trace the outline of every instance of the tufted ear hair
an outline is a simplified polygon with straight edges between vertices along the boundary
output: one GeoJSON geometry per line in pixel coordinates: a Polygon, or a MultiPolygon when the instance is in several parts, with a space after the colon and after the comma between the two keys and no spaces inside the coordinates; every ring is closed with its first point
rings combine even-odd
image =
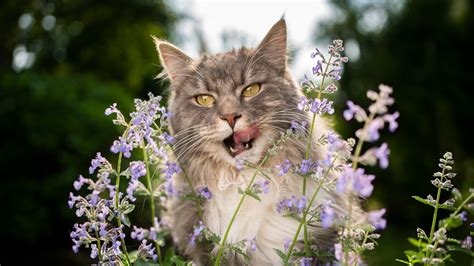
{"type": "Polygon", "coordinates": [[[161,63],[169,77],[172,82],[183,73],[183,70],[189,68],[193,64],[193,60],[188,56],[181,50],[172,44],[168,42],[164,41],[152,36],[153,39],[160,58],[161,63]]]}
{"type": "Polygon", "coordinates": [[[274,24],[257,48],[255,58],[259,58],[260,56],[270,63],[278,70],[283,72],[286,70],[287,58],[287,29],[285,19],[282,17],[278,22],[274,24]]]}

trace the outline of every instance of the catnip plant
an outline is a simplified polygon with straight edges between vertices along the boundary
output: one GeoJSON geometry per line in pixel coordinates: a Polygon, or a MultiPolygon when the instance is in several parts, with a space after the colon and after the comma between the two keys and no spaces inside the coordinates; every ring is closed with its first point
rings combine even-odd
{"type": "MultiPolygon", "coordinates": [[[[193,264],[176,254],[166,241],[170,238],[166,223],[162,216],[167,201],[174,197],[195,202],[199,219],[189,237],[189,243],[206,242],[217,247],[209,256],[214,265],[223,265],[228,252],[236,253],[247,259],[257,248],[255,238],[245,239],[235,243],[228,242],[229,233],[244,201],[251,200],[260,201],[263,194],[269,193],[270,173],[276,172],[278,176],[292,174],[300,176],[303,180],[300,194],[282,199],[275,208],[282,218],[294,219],[299,224],[292,238],[283,240],[283,250],[275,249],[283,265],[311,265],[325,263],[340,265],[361,265],[364,252],[375,249],[380,230],[386,229],[387,222],[383,217],[385,209],[363,212],[357,203],[370,197],[374,189],[372,182],[376,178],[364,167],[377,165],[383,169],[388,168],[390,151],[387,143],[377,144],[385,127],[392,133],[397,129],[399,112],[388,112],[394,101],[391,87],[381,84],[377,91],[368,90],[367,95],[371,103],[367,110],[349,100],[342,116],[346,121],[354,120],[362,125],[351,138],[343,139],[334,132],[329,130],[316,137],[314,133],[320,122],[337,115],[329,98],[338,90],[336,82],[340,80],[344,64],[349,59],[342,55],[344,48],[342,40],[335,40],[328,48],[327,54],[317,49],[310,56],[317,62],[312,69],[313,79],[306,75],[301,85],[304,93],[297,108],[309,115],[309,124],[304,120],[293,120],[290,128],[272,140],[272,144],[257,165],[241,160],[236,161],[237,170],[241,171],[245,168],[253,169],[253,173],[245,187],[238,187],[240,198],[223,235],[219,235],[208,229],[202,220],[202,205],[213,197],[212,192],[206,187],[195,187],[182,168],[176,163],[171,155],[178,144],[166,130],[168,117],[172,116],[161,103],[163,99],[150,93],[147,100],[136,99],[134,103],[135,109],[127,119],[114,104],[105,110],[105,115],[114,117],[112,122],[123,129],[123,134],[113,141],[110,150],[116,161],[109,160],[99,152],[92,160],[87,177],[81,175],[73,184],[74,191],[69,194],[68,207],[73,208],[80,222],[74,224],[70,234],[73,244],[72,249],[76,253],[85,248],[89,250],[90,257],[99,263],[108,263],[112,265],[130,265],[142,263],[165,265],[189,265],[193,264]],[[265,163],[282,149],[284,144],[293,138],[303,139],[307,145],[304,159],[296,164],[284,159],[275,169],[266,168],[265,163]],[[318,241],[307,228],[319,223],[323,229],[336,231],[333,248],[327,250],[318,249],[318,241]],[[136,225],[129,217],[138,202],[137,197],[144,199],[151,217],[146,225],[136,225]],[[317,201],[323,190],[328,193],[343,193],[349,195],[349,200],[340,206],[328,200],[317,201]],[[191,190],[178,192],[173,185],[174,175],[182,173],[191,190]],[[321,148],[327,151],[322,158],[313,158],[314,151],[321,148]],[[161,250],[166,246],[170,247],[165,253],[161,250]],[[309,191],[310,185],[316,189],[309,191]]],[[[438,190],[436,200],[431,196],[415,199],[435,208],[430,234],[418,228],[418,239],[409,239],[419,250],[406,252],[407,260],[397,260],[410,265],[421,263],[428,265],[439,265],[450,259],[449,251],[463,251],[472,254],[472,240],[470,236],[461,241],[446,237],[446,231],[461,225],[466,219],[467,212],[474,209],[472,201],[474,190],[464,199],[458,189],[452,188],[452,155],[447,152],[440,161],[441,172],[437,172],[432,183],[438,190]],[[439,208],[453,211],[449,217],[438,222],[437,215],[439,208]],[[454,198],[440,204],[441,190],[451,191],[454,198]]]]}
{"type": "MultiPolygon", "coordinates": [[[[454,163],[454,159],[451,152],[446,152],[439,160],[438,166],[441,170],[434,173],[431,182],[436,189],[436,197],[429,195],[425,198],[417,196],[413,196],[414,199],[424,204],[434,208],[433,216],[429,233],[421,228],[417,228],[417,238],[408,238],[409,242],[417,249],[413,250],[405,250],[406,259],[397,259],[398,262],[409,265],[443,265],[448,261],[453,261],[451,252],[461,252],[470,256],[472,261],[471,264],[474,264],[474,253],[472,250],[472,238],[473,232],[463,240],[456,239],[448,236],[448,232],[453,229],[460,227],[468,220],[468,213],[474,213],[474,205],[473,201],[474,195],[474,189],[470,188],[467,195],[463,196],[459,189],[454,187],[452,181],[456,174],[452,171],[454,163]],[[444,191],[450,192],[451,196],[441,204],[441,193],[444,191]],[[438,218],[438,211],[443,210],[449,213],[448,217],[441,219],[438,218]]],[[[470,223],[471,229],[474,224],[470,223]]]]}

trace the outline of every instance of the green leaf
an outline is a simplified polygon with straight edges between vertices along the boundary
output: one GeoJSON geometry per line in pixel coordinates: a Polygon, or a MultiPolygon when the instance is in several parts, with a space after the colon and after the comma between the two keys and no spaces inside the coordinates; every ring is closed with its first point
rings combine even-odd
{"type": "Polygon", "coordinates": [[[464,253],[470,256],[474,257],[474,252],[473,252],[469,249],[464,248],[460,246],[450,245],[447,246],[447,247],[449,251],[456,251],[464,253]]]}
{"type": "Polygon", "coordinates": [[[416,247],[423,248],[425,248],[427,244],[428,243],[426,243],[419,239],[412,238],[408,238],[409,243],[410,243],[416,247]]]}
{"type": "Polygon", "coordinates": [[[125,215],[122,215],[121,220],[128,228],[129,226],[130,228],[131,224],[129,217],[125,215]]]}
{"type": "Polygon", "coordinates": [[[400,259],[395,259],[395,261],[408,265],[410,265],[412,264],[408,262],[400,259]]]}
{"type": "Polygon", "coordinates": [[[286,259],[286,254],[282,251],[279,249],[274,248],[274,249],[277,254],[282,260],[283,261],[287,260],[286,259]]]}
{"type": "Polygon", "coordinates": [[[442,227],[446,227],[447,231],[448,230],[461,226],[463,222],[462,223],[461,217],[458,216],[460,215],[453,216],[451,215],[450,217],[443,219],[439,221],[439,226],[442,227]]]}
{"type": "Polygon", "coordinates": [[[430,206],[432,207],[436,207],[432,204],[427,200],[418,196],[412,196],[412,198],[420,202],[430,206]]]}
{"type": "Polygon", "coordinates": [[[254,192],[252,190],[248,190],[247,189],[246,194],[255,199],[259,201],[261,201],[260,197],[254,192]]]}

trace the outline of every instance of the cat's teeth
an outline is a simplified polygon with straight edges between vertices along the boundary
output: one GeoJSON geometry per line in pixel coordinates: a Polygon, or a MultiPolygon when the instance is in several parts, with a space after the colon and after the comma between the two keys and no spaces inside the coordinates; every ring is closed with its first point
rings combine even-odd
{"type": "Polygon", "coordinates": [[[246,143],[245,146],[246,149],[250,148],[249,147],[249,143],[246,143]]]}
{"type": "Polygon", "coordinates": [[[236,151],[233,147],[229,147],[231,152],[234,153],[236,151]]]}

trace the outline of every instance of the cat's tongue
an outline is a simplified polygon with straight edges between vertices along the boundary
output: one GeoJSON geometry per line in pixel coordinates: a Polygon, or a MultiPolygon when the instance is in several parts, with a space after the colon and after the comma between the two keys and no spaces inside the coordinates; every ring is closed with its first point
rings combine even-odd
{"type": "Polygon", "coordinates": [[[236,132],[235,131],[233,135],[234,145],[234,149],[241,149],[245,148],[244,145],[246,143],[257,138],[259,134],[259,129],[255,126],[251,126],[245,130],[236,132]]]}

